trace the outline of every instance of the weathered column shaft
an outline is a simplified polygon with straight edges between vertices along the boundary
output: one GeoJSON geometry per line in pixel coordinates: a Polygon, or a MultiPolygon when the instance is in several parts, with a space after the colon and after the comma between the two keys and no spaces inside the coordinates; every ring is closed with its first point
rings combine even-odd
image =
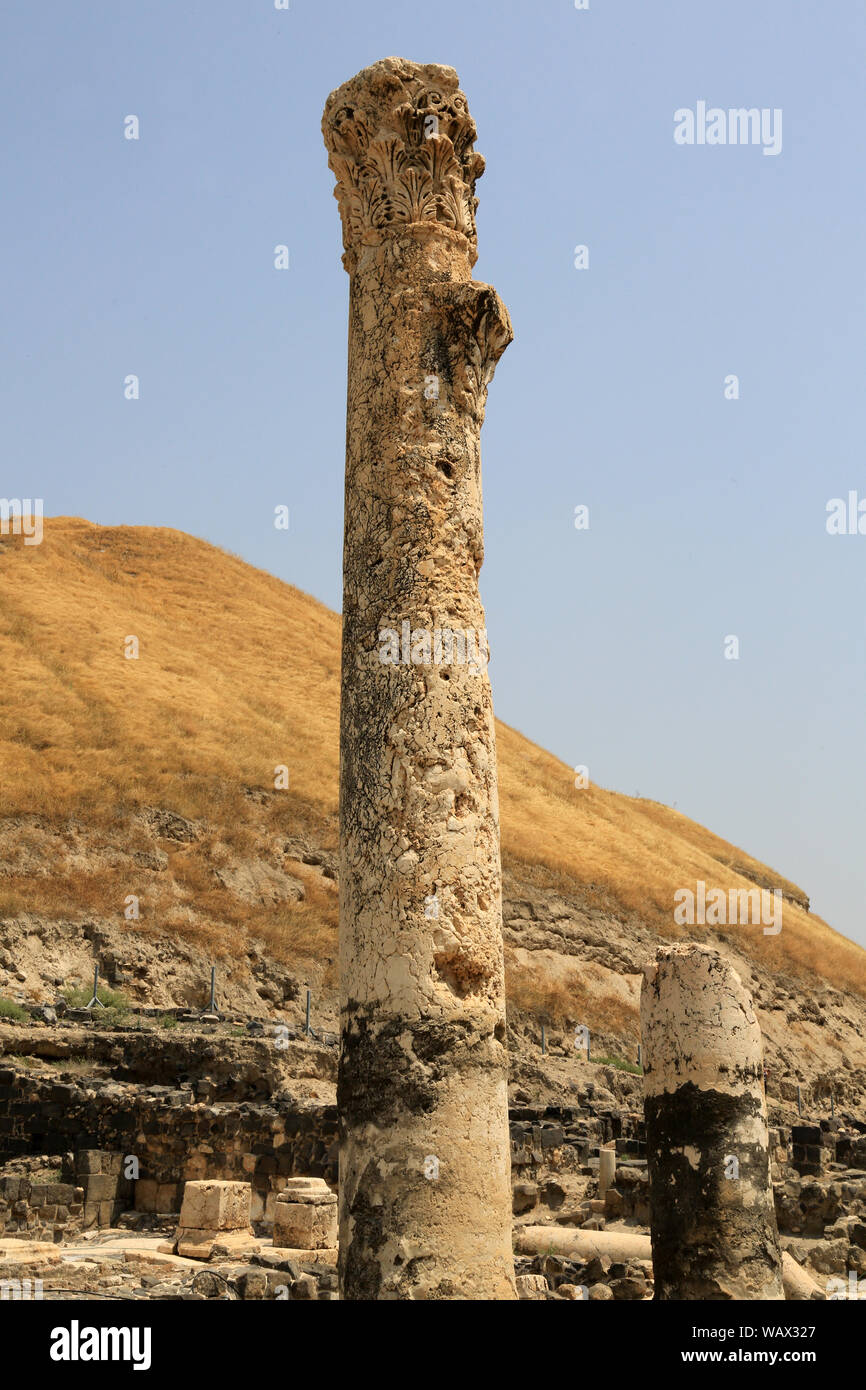
{"type": "Polygon", "coordinates": [[[712,949],[692,944],[659,948],[656,962],[645,970],[641,999],[641,1016],[652,1245],[656,1298],[664,1300],[754,1300],[783,1298],[781,1259],[771,1182],[761,1036],[751,997],[735,971],[712,949]]]}
{"type": "Polygon", "coordinates": [[[475,257],[474,184],[484,162],[472,149],[476,131],[453,69],[389,58],[368,68],[329,97],[322,122],[343,223],[350,288],[341,724],[340,863],[340,1279],[343,1298],[514,1298],[498,809],[493,716],[478,579],[483,553],[479,438],[488,381],[512,334],[507,312],[493,289],[470,280],[475,257]]]}
{"type": "Polygon", "coordinates": [[[610,1187],[615,1183],[616,1169],[616,1150],[603,1147],[599,1151],[599,1163],[598,1194],[599,1198],[603,1198],[610,1187]]]}

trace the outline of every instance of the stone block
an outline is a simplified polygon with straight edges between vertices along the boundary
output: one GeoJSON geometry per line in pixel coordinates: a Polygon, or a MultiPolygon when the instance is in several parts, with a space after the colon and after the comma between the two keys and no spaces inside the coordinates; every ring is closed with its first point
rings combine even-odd
{"type": "Polygon", "coordinates": [[[116,1198],[117,1190],[117,1178],[109,1174],[96,1174],[88,1177],[86,1184],[86,1198],[87,1202],[100,1201],[112,1201],[116,1198]]]}
{"type": "Polygon", "coordinates": [[[610,1301],[614,1299],[614,1295],[610,1287],[606,1284],[600,1282],[590,1286],[588,1295],[589,1301],[610,1301]]]}
{"type": "Polygon", "coordinates": [[[646,1282],[641,1278],[628,1276],[611,1281],[610,1288],[616,1301],[637,1301],[645,1298],[647,1291],[646,1282]]]}
{"type": "Polygon", "coordinates": [[[519,1299],[523,1301],[545,1301],[549,1288],[546,1276],[535,1274],[517,1275],[515,1280],[519,1299]]]}
{"type": "Polygon", "coordinates": [[[290,1291],[290,1298],[294,1301],[313,1301],[317,1299],[318,1293],[317,1281],[313,1275],[303,1272],[291,1286],[290,1291]]]}
{"type": "Polygon", "coordinates": [[[586,1276],[592,1285],[603,1282],[610,1270],[612,1262],[610,1257],[606,1255],[594,1256],[589,1262],[586,1269],[586,1276]]]}
{"type": "Polygon", "coordinates": [[[250,1231],[237,1229],[218,1231],[211,1229],[186,1229],[178,1228],[176,1240],[176,1254],[186,1258],[208,1260],[213,1256],[217,1258],[230,1258],[234,1255],[259,1253],[261,1247],[250,1231]]]}
{"type": "Polygon", "coordinates": [[[518,1215],[533,1209],[538,1203],[539,1193],[538,1184],[530,1182],[522,1182],[513,1184],[512,1195],[512,1209],[514,1214],[518,1215]]]}
{"type": "Polygon", "coordinates": [[[283,1188],[280,1195],[282,1199],[294,1203],[329,1205],[336,1204],[337,1198],[322,1178],[303,1176],[289,1178],[283,1188]]]}
{"type": "Polygon", "coordinates": [[[75,1200],[75,1188],[70,1184],[57,1183],[47,1184],[46,1191],[46,1201],[56,1205],[69,1205],[75,1200]]]}
{"type": "Polygon", "coordinates": [[[336,1245],[328,1248],[310,1249],[283,1247],[275,1247],[270,1253],[279,1258],[281,1269],[288,1262],[296,1262],[300,1264],[318,1266],[329,1268],[336,1268],[338,1256],[338,1250],[336,1245]]]}
{"type": "Polygon", "coordinates": [[[266,1271],[259,1269],[250,1269],[240,1276],[238,1280],[238,1288],[242,1300],[263,1300],[268,1296],[269,1284],[266,1271]]]}
{"type": "Polygon", "coordinates": [[[542,1128],[540,1132],[540,1141],[543,1149],[560,1147],[564,1142],[564,1134],[562,1128],[558,1126],[553,1126],[542,1128]]]}
{"type": "Polygon", "coordinates": [[[248,1183],[214,1180],[186,1182],[184,1189],[179,1224],[182,1229],[206,1230],[211,1232],[220,1231],[245,1230],[250,1224],[251,1187],[248,1183]]]}
{"type": "Polygon", "coordinates": [[[273,1243],[275,1247],[286,1248],[324,1249],[337,1246],[337,1201],[332,1193],[330,1202],[298,1202],[286,1199],[286,1193],[281,1193],[274,1205],[273,1243]]]}
{"type": "Polygon", "coordinates": [[[843,1274],[847,1268],[848,1241],[843,1238],[824,1242],[814,1247],[809,1254],[809,1262],[812,1268],[825,1275],[843,1274]]]}
{"type": "Polygon", "coordinates": [[[157,1213],[157,1199],[158,1185],[155,1180],[142,1178],[135,1181],[134,1200],[134,1210],[149,1213],[157,1213]]]}

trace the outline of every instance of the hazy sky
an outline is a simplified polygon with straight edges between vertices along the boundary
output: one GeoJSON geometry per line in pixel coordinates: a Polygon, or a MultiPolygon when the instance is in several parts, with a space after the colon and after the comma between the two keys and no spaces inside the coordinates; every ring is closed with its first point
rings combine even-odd
{"type": "MultiPolygon", "coordinates": [[[[457,67],[489,166],[480,184],[478,279],[494,283],[510,309],[517,337],[496,369],[483,435],[487,563],[482,574],[497,714],[605,786],[672,804],[798,882],[833,926],[864,942],[865,535],[828,535],[827,501],[866,491],[864,456],[864,169],[866,14],[858,0],[609,1],[501,0],[497,3],[297,0],[284,12],[270,0],[148,0],[147,4],[6,0],[1,21],[2,495],[44,498],[45,515],[76,514],[103,523],[168,525],[208,538],[339,608],[348,281],[319,120],[327,93],[368,63],[390,54],[457,67]],[[677,145],[673,113],[698,105],[781,110],[781,152],[767,156],[760,145],[677,145]],[[273,529],[276,505],[291,507],[290,532],[273,529]],[[275,245],[289,246],[290,269],[274,269],[275,245]],[[140,400],[124,399],[124,378],[140,377],[140,400]],[[575,245],[589,246],[589,269],[574,269],[575,245]],[[140,139],[123,138],[126,116],[138,116],[140,139]],[[589,506],[589,530],[574,529],[577,505],[589,506]],[[726,637],[739,638],[739,660],[725,660],[726,637]],[[739,400],[724,397],[728,375],[739,377],[739,400]]],[[[291,661],[274,633],[274,660],[291,661]]]]}

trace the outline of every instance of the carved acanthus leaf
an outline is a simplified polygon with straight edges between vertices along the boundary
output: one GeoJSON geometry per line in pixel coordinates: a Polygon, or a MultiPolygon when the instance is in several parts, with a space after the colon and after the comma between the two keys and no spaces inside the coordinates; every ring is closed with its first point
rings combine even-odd
{"type": "Polygon", "coordinates": [[[484,170],[484,159],[472,148],[477,131],[452,69],[424,67],[387,59],[358,77],[331,96],[322,123],[331,167],[337,178],[335,193],[341,209],[347,266],[351,270],[358,245],[409,224],[438,223],[466,237],[472,262],[475,258],[475,182],[484,170]]]}

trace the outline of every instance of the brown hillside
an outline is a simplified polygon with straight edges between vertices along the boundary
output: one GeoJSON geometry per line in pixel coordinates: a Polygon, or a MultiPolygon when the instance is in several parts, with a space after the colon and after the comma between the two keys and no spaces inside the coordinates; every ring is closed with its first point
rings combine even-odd
{"type": "MultiPolygon", "coordinates": [[[[43,920],[98,918],[140,935],[162,928],[223,957],[242,954],[252,934],[280,961],[335,955],[339,662],[339,617],[310,597],[205,542],[169,529],[102,527],[74,518],[47,520],[43,544],[26,548],[19,537],[0,538],[0,754],[0,919],[34,913],[43,920]],[[123,919],[128,894],[140,898],[140,920],[123,919]],[[275,768],[288,767],[289,790],[274,790],[275,768]],[[125,659],[124,642],[138,637],[139,659],[125,659]]],[[[636,974],[655,934],[683,936],[672,917],[674,891],[702,879],[712,887],[779,886],[785,894],[783,931],[772,938],[753,926],[689,931],[721,942],[768,977],[817,981],[866,997],[866,953],[810,913],[802,890],[699,825],[660,805],[592,787],[576,791],[571,769],[509,727],[498,726],[510,998],[513,1003],[556,1020],[603,1007],[605,1019],[635,1037],[636,974]],[[547,907],[519,906],[542,894],[547,907]]]]}

